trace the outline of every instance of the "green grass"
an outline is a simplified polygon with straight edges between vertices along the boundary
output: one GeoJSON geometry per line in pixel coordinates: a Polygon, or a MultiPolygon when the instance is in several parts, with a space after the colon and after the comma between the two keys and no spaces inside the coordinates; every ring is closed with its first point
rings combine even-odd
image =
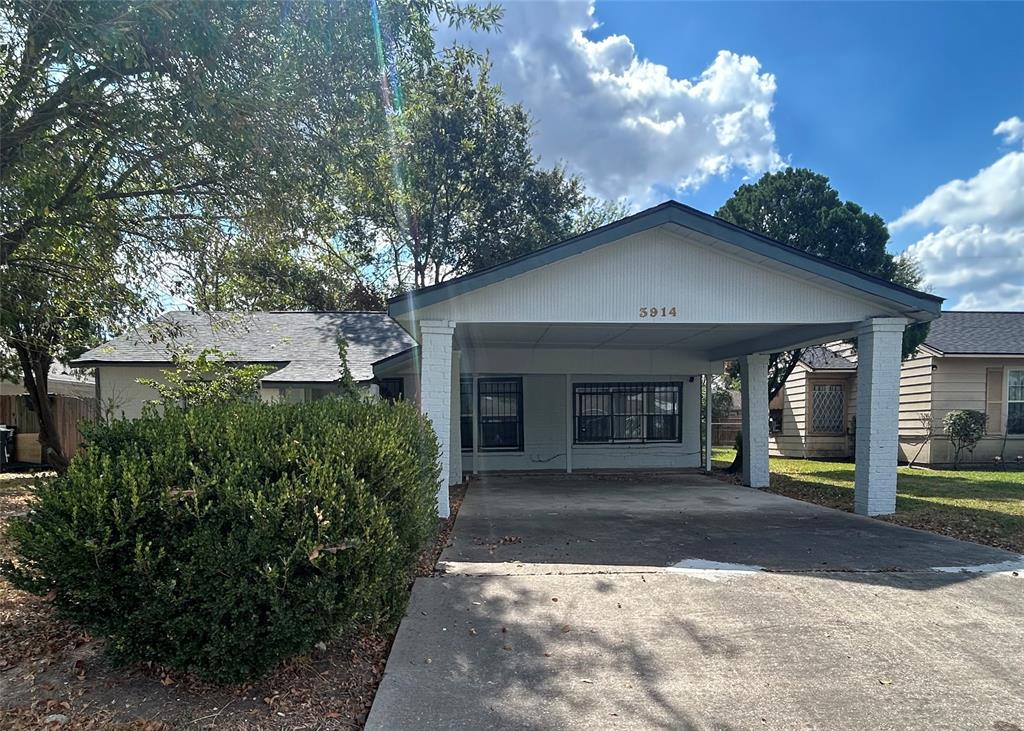
{"type": "MultiPolygon", "coordinates": [[[[898,473],[897,514],[886,519],[893,522],[992,545],[1024,553],[1024,471],[954,471],[899,467],[898,473]]],[[[849,511],[853,508],[854,464],[845,462],[771,458],[771,492],[849,511]]],[[[733,449],[714,449],[713,454],[714,467],[726,467],[735,454],[733,449]]]]}

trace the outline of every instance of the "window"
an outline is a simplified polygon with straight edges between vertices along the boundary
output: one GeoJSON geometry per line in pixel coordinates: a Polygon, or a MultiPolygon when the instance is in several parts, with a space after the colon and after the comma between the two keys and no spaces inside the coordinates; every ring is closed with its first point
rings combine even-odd
{"type": "Polygon", "coordinates": [[[769,434],[781,434],[782,432],[783,409],[779,408],[777,409],[769,409],[769,434]]]}
{"type": "Polygon", "coordinates": [[[1008,387],[1007,434],[1024,434],[1024,369],[1008,370],[1008,387]]]}
{"type": "Polygon", "coordinates": [[[404,378],[386,378],[380,380],[378,388],[380,397],[385,400],[393,401],[402,400],[404,397],[404,378]]]}
{"type": "Polygon", "coordinates": [[[626,443],[679,442],[681,438],[681,403],[682,385],[678,383],[583,383],[574,385],[574,441],[579,444],[600,443],[626,443]]]}
{"type": "Polygon", "coordinates": [[[473,380],[469,378],[460,379],[460,412],[461,434],[461,446],[462,450],[469,451],[473,449],[474,440],[473,417],[473,380]]]}
{"type": "Polygon", "coordinates": [[[522,382],[521,378],[482,378],[477,381],[478,397],[479,449],[497,451],[523,451],[523,415],[522,382]]]}
{"type": "Polygon", "coordinates": [[[811,432],[821,434],[841,434],[845,432],[845,409],[844,388],[842,384],[812,384],[812,423],[811,432]]]}

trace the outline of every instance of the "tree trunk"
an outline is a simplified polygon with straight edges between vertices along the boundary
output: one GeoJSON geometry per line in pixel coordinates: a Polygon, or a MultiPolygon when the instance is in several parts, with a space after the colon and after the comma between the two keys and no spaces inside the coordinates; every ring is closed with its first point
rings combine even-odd
{"type": "Polygon", "coordinates": [[[16,344],[15,349],[22,367],[24,383],[36,412],[40,427],[39,440],[46,463],[60,473],[65,472],[69,463],[63,449],[48,394],[48,374],[52,359],[49,354],[33,351],[16,344]]]}

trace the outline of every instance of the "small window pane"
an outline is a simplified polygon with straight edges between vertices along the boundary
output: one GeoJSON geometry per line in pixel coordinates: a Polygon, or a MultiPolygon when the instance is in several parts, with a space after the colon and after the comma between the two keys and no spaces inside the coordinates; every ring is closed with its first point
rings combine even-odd
{"type": "Polygon", "coordinates": [[[473,379],[460,379],[460,418],[461,448],[464,450],[472,450],[474,433],[473,426],[473,379]]]}
{"type": "Polygon", "coordinates": [[[1024,370],[1010,370],[1008,373],[1008,400],[1011,402],[1020,402],[1024,401],[1024,370]]]}
{"type": "Polygon", "coordinates": [[[844,398],[844,392],[842,384],[817,384],[813,386],[812,414],[812,431],[825,434],[842,434],[845,430],[844,419],[845,415],[844,398]]]}
{"type": "Polygon", "coordinates": [[[1017,402],[1008,404],[1008,414],[1007,425],[1008,433],[1013,434],[1024,434],[1024,402],[1017,402]]]}

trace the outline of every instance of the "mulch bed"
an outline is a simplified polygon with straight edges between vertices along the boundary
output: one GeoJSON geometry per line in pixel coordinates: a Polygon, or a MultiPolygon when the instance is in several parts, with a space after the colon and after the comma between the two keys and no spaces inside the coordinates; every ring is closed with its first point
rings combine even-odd
{"type": "MultiPolygon", "coordinates": [[[[259,731],[263,729],[362,729],[383,673],[394,633],[367,630],[318,647],[311,655],[292,659],[256,683],[232,686],[213,686],[190,676],[155,666],[113,667],[103,654],[103,641],[61,619],[46,600],[17,590],[0,578],[0,700],[0,730],[59,729],[63,731],[170,731],[174,729],[237,729],[241,731],[259,731]]],[[[465,485],[451,489],[452,516],[440,522],[436,541],[424,551],[415,571],[415,577],[431,576],[439,556],[447,543],[466,490],[465,485]]],[[[0,529],[11,516],[25,511],[29,497],[25,483],[0,479],[0,529]]],[[[0,541],[0,557],[10,556],[10,546],[0,541]]]]}

